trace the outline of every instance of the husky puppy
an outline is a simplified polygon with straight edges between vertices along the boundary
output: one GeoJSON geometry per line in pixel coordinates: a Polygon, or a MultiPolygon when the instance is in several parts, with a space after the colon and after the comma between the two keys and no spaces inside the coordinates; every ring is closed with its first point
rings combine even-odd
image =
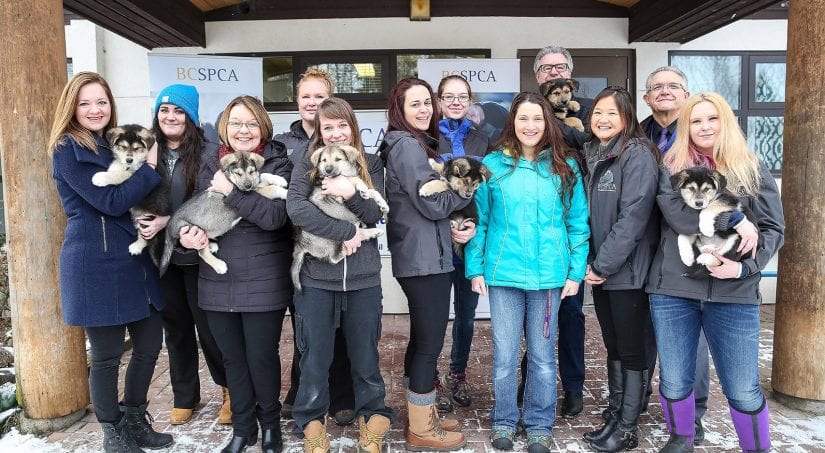
{"type": "MultiPolygon", "coordinates": [[[[196,226],[205,232],[209,239],[214,239],[224,234],[235,226],[242,219],[224,201],[225,195],[218,192],[203,191],[182,204],[169,220],[166,229],[164,250],[160,265],[160,275],[164,274],[170,261],[174,246],[180,236],[179,231],[184,226],[196,226]]],[[[227,178],[241,191],[255,191],[270,199],[286,199],[286,191],[287,181],[280,176],[267,173],[259,173],[259,169],[264,165],[264,158],[258,154],[246,152],[235,152],[226,155],[220,159],[220,165],[227,178]]],[[[228,268],[225,262],[213,255],[218,249],[217,243],[211,240],[208,246],[198,251],[200,257],[219,274],[227,273],[228,268]]]]}
{"type": "Polygon", "coordinates": [[[708,276],[707,266],[717,266],[722,263],[711,254],[715,252],[737,262],[741,257],[736,251],[741,239],[738,233],[733,229],[726,231],[715,231],[714,224],[719,214],[730,211],[743,211],[749,220],[754,221],[752,213],[742,205],[737,197],[726,189],[727,182],[725,177],[717,171],[700,166],[683,170],[671,176],[670,181],[674,190],[678,190],[687,206],[700,211],[699,216],[700,235],[678,235],[678,248],[682,262],[691,269],[684,275],[693,278],[699,278],[708,276]]]}
{"type": "MultiPolygon", "coordinates": [[[[470,157],[457,157],[441,164],[430,158],[429,165],[442,177],[438,180],[433,180],[423,184],[419,190],[419,196],[426,197],[451,189],[463,198],[468,199],[473,197],[475,192],[482,182],[487,181],[491,176],[489,170],[479,161],[470,157]]],[[[462,231],[467,229],[466,221],[478,222],[478,216],[476,204],[472,202],[465,207],[450,214],[451,227],[462,231]]],[[[463,260],[463,244],[454,243],[453,247],[456,254],[463,260]]]]}
{"type": "MultiPolygon", "coordinates": [[[[350,222],[361,227],[363,239],[369,240],[382,235],[383,231],[377,228],[368,228],[344,205],[342,197],[323,194],[322,181],[327,177],[345,176],[353,185],[360,196],[365,199],[373,199],[383,214],[390,212],[387,203],[378,191],[372,189],[358,176],[360,152],[352,146],[333,144],[315,150],[310,157],[310,161],[315,167],[310,176],[313,187],[309,200],[327,215],[333,218],[350,222]]],[[[299,275],[306,254],[315,258],[334,264],[339,262],[346,257],[346,250],[343,242],[321,237],[300,229],[296,227],[295,243],[291,273],[294,286],[298,292],[302,291],[299,275]]]]}
{"type": "MultiPolygon", "coordinates": [[[[124,182],[145,163],[150,149],[155,143],[154,137],[150,131],[138,125],[131,124],[110,129],[106,134],[106,138],[112,148],[113,160],[107,170],[93,175],[92,182],[95,186],[102,187],[110,185],[118,185],[124,182]]],[[[137,230],[146,226],[139,221],[155,215],[165,216],[170,214],[169,194],[170,184],[168,176],[159,171],[162,181],[146,198],[130,209],[130,213],[137,230]]],[[[149,245],[150,257],[157,266],[160,255],[160,246],[161,242],[156,235],[152,240],[148,241],[138,234],[137,238],[129,247],[129,252],[133,255],[139,255],[149,245]]]]}
{"type": "Polygon", "coordinates": [[[556,117],[569,126],[583,132],[585,129],[581,119],[574,117],[568,117],[568,114],[578,112],[581,108],[580,103],[572,99],[574,93],[579,87],[579,82],[573,79],[556,78],[543,83],[540,87],[540,93],[550,104],[556,117]]]}

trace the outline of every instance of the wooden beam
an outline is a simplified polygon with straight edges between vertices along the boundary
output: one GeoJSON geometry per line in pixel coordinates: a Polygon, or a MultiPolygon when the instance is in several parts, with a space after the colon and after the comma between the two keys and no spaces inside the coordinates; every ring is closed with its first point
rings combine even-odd
{"type": "Polygon", "coordinates": [[[783,160],[782,196],[786,225],[785,243],[779,255],[773,358],[771,382],[775,397],[789,407],[821,413],[825,399],[825,302],[825,267],[822,260],[825,247],[825,193],[822,189],[822,182],[825,177],[825,143],[822,139],[822,131],[825,126],[825,88],[822,82],[822,69],[825,64],[825,22],[817,19],[825,16],[825,0],[791,1],[789,6],[783,160]]]}
{"type": "Polygon", "coordinates": [[[0,143],[9,263],[9,283],[17,383],[26,417],[30,419],[54,419],[84,410],[89,401],[84,333],[81,328],[67,326],[62,322],[59,285],[59,259],[66,221],[51,174],[52,162],[46,151],[56,103],[67,77],[62,4],[55,0],[28,0],[24,7],[16,2],[0,1],[0,27],[3,31],[3,44],[0,48],[0,135],[0,143]]]}
{"type": "Polygon", "coordinates": [[[180,0],[159,2],[154,0],[63,0],[64,7],[87,18],[91,21],[140,45],[149,49],[160,47],[171,47],[206,46],[204,14],[190,2],[180,0]]]}
{"type": "Polygon", "coordinates": [[[677,42],[684,43],[699,37],[767,7],[777,3],[777,0],[642,0],[630,9],[629,30],[629,42],[677,42]]]}

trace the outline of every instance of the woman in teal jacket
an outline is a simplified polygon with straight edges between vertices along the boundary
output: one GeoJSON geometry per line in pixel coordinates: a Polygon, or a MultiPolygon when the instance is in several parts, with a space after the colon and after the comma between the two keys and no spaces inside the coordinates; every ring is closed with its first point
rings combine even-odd
{"type": "Polygon", "coordinates": [[[572,151],[565,144],[563,135],[546,101],[537,94],[524,92],[515,98],[497,149],[482,160],[493,176],[479,188],[476,195],[479,217],[476,236],[466,246],[466,273],[475,292],[489,294],[494,347],[493,386],[495,400],[493,409],[491,439],[495,449],[512,450],[519,415],[516,398],[520,340],[526,327],[528,367],[526,376],[523,419],[527,434],[528,453],[549,452],[556,407],[556,368],[554,348],[557,334],[557,315],[561,298],[576,294],[585,274],[589,232],[586,198],[579,167],[572,151]]]}

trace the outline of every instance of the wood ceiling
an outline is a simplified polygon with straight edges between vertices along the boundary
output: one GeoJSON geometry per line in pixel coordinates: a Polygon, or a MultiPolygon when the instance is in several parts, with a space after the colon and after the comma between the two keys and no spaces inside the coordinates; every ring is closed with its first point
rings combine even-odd
{"type": "Polygon", "coordinates": [[[245,0],[190,0],[190,3],[197,7],[201,12],[206,12],[242,3],[245,3],[245,0]]]}

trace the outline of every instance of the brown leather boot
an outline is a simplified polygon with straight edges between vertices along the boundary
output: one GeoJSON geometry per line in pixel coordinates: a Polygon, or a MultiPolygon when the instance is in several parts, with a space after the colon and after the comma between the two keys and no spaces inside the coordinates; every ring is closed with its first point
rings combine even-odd
{"type": "Polygon", "coordinates": [[[305,453],[328,453],[330,450],[330,444],[324,424],[317,420],[314,420],[307,424],[303,431],[304,436],[303,443],[305,453]]]}
{"type": "Polygon", "coordinates": [[[218,424],[232,424],[232,415],[230,403],[230,395],[229,391],[227,387],[222,387],[223,398],[223,402],[218,415],[218,424]]]}
{"type": "Polygon", "coordinates": [[[390,420],[386,417],[382,415],[372,415],[367,423],[364,416],[359,417],[359,426],[360,432],[358,448],[358,453],[381,453],[383,440],[385,435],[389,429],[390,425],[390,420]]]}
{"type": "Polygon", "coordinates": [[[410,451],[450,451],[459,449],[464,446],[466,442],[463,434],[456,432],[445,431],[441,426],[434,400],[435,392],[432,393],[433,398],[429,398],[430,394],[424,395],[414,394],[418,400],[433,400],[430,404],[422,405],[414,404],[409,397],[407,402],[409,423],[409,427],[406,433],[406,441],[405,448],[410,451]]]}

